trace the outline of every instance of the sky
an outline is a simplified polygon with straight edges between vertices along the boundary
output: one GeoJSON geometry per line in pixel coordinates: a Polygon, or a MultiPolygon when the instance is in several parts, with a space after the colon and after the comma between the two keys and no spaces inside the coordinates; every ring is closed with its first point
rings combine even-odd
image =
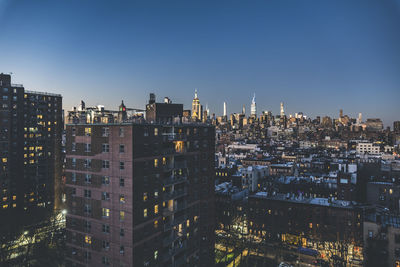
{"type": "Polygon", "coordinates": [[[354,118],[362,111],[364,119],[378,117],[387,125],[400,118],[400,0],[347,0],[323,1],[319,0],[211,1],[196,1],[60,0],[0,0],[0,72],[12,73],[13,83],[23,84],[26,89],[63,94],[64,109],[69,110],[83,99],[88,106],[102,104],[109,108],[117,108],[122,99],[128,107],[144,108],[150,92],[154,92],[159,102],[167,95],[175,103],[183,103],[188,110],[196,87],[202,105],[208,104],[211,113],[223,114],[223,101],[227,102],[228,113],[240,112],[244,103],[249,114],[253,92],[256,96],[258,114],[265,109],[279,115],[280,102],[284,102],[286,114],[301,112],[311,117],[327,115],[337,117],[340,109],[354,118]]]}

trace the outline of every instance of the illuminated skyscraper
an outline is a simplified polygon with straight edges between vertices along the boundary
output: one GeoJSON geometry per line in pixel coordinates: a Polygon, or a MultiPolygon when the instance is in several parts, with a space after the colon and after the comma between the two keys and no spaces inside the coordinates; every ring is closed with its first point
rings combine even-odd
{"type": "Polygon", "coordinates": [[[223,116],[226,117],[227,115],[227,109],[226,102],[224,102],[223,109],[223,116]]]}
{"type": "Polygon", "coordinates": [[[195,94],[194,98],[192,102],[192,117],[193,119],[201,121],[202,117],[202,114],[201,107],[197,92],[197,89],[195,89],[195,94]]]}
{"type": "Polygon", "coordinates": [[[255,92],[254,95],[252,99],[251,108],[251,116],[257,117],[255,116],[257,116],[256,105],[255,92]]]}

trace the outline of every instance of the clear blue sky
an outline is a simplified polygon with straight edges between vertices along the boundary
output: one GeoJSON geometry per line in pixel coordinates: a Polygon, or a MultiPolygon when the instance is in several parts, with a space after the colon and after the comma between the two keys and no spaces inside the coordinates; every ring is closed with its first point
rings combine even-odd
{"type": "Polygon", "coordinates": [[[347,0],[325,1],[321,0],[209,1],[139,1],[39,0],[0,0],[0,72],[13,72],[13,83],[24,83],[26,89],[61,93],[64,97],[64,108],[68,110],[83,98],[88,105],[105,104],[108,108],[117,107],[122,99],[131,107],[143,108],[150,92],[155,92],[160,101],[165,95],[189,108],[193,97],[194,88],[198,88],[200,100],[204,105],[208,102],[212,113],[221,114],[223,110],[223,101],[227,101],[228,113],[239,112],[244,103],[249,113],[252,94],[256,93],[258,111],[269,110],[278,115],[280,101],[285,101],[287,114],[301,111],[310,116],[323,115],[337,116],[341,107],[347,115],[355,116],[361,111],[364,117],[381,117],[387,126],[400,118],[400,0],[347,0]]]}

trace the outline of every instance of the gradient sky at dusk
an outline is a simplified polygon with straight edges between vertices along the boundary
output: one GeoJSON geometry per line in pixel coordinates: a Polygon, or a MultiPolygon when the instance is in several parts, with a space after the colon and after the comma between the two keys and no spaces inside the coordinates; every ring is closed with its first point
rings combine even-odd
{"type": "Polygon", "coordinates": [[[236,1],[147,1],[31,0],[0,0],[0,72],[13,72],[13,83],[23,83],[26,89],[61,93],[64,97],[64,108],[68,110],[82,99],[89,105],[103,104],[116,109],[122,98],[129,107],[143,108],[150,92],[156,93],[158,100],[167,95],[176,103],[183,103],[189,109],[195,88],[198,88],[201,104],[208,103],[212,113],[222,114],[223,100],[228,103],[228,113],[239,112],[244,103],[249,114],[252,94],[256,93],[258,111],[270,110],[275,114],[279,114],[279,103],[284,100],[287,114],[301,111],[310,116],[323,115],[337,116],[340,108],[353,117],[362,112],[363,118],[380,117],[387,126],[400,117],[400,0],[347,0],[325,1],[318,0],[236,1]]]}

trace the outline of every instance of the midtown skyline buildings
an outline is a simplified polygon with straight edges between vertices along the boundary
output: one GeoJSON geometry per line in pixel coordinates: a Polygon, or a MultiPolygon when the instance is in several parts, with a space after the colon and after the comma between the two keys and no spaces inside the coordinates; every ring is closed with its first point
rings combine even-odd
{"type": "Polygon", "coordinates": [[[400,47],[398,5],[393,1],[336,1],[332,3],[313,1],[286,4],[280,1],[273,1],[246,6],[239,3],[213,3],[211,9],[207,1],[198,4],[181,2],[164,3],[157,9],[146,3],[117,3],[110,8],[108,3],[101,1],[81,3],[52,2],[36,6],[28,1],[6,1],[0,3],[0,20],[3,26],[0,41],[2,71],[13,72],[14,79],[20,81],[28,87],[63,94],[66,110],[82,98],[109,106],[119,105],[121,95],[132,106],[139,106],[146,101],[149,92],[169,96],[179,103],[191,103],[194,86],[200,89],[202,99],[208,102],[210,111],[220,111],[221,100],[226,100],[230,112],[238,112],[250,93],[257,92],[258,110],[271,110],[275,113],[280,110],[275,104],[283,101],[288,107],[287,114],[300,110],[312,117],[324,113],[332,117],[341,108],[354,116],[360,112],[366,117],[381,117],[387,126],[396,120],[400,63],[400,47]],[[104,40],[104,32],[97,29],[106,29],[112,37],[104,40]],[[98,14],[106,14],[109,19],[105,20],[98,14]]]}

